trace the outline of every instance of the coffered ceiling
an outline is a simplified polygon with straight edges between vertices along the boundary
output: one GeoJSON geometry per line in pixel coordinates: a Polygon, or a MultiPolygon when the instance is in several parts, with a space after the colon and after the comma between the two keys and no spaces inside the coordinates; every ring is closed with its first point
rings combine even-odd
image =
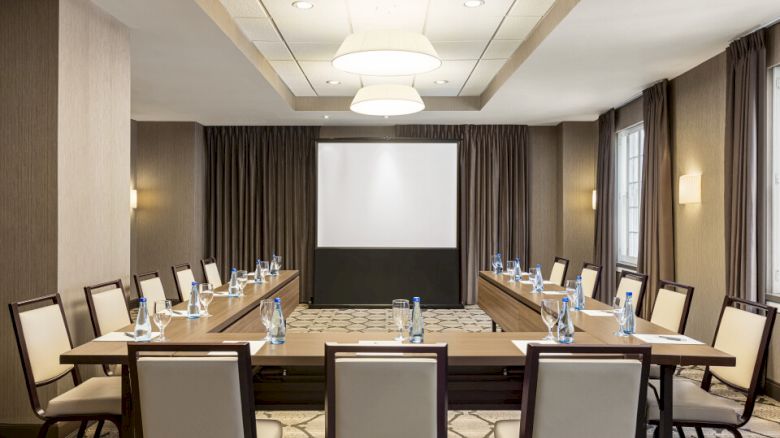
{"type": "Polygon", "coordinates": [[[312,9],[298,9],[288,0],[220,0],[243,34],[271,64],[294,96],[353,96],[361,86],[385,83],[412,85],[424,96],[479,96],[552,5],[554,0],[490,0],[480,7],[467,8],[461,0],[317,0],[312,9]],[[343,39],[352,32],[382,29],[401,29],[424,34],[429,38],[444,63],[435,71],[414,76],[392,77],[357,76],[335,69],[330,63],[343,39]]]}

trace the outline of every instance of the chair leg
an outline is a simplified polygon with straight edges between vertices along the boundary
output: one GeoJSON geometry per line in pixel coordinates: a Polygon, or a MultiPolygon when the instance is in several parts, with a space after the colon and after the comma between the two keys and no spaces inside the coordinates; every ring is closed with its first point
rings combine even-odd
{"type": "Polygon", "coordinates": [[[492,332],[496,332],[497,330],[497,323],[496,325],[495,321],[491,321],[492,325],[492,332]]]}
{"type": "Polygon", "coordinates": [[[85,421],[81,421],[79,429],[77,434],[77,438],[84,438],[85,436],[86,430],[88,423],[88,421],[84,420],[85,421]]]}
{"type": "Polygon", "coordinates": [[[739,428],[733,427],[735,428],[729,428],[729,431],[733,434],[735,438],[742,438],[741,432],[737,429],[739,428]]]}
{"type": "Polygon", "coordinates": [[[39,428],[38,438],[45,438],[51,425],[55,423],[55,421],[52,421],[46,420],[41,426],[40,430],[39,428]]]}
{"type": "Polygon", "coordinates": [[[655,426],[653,433],[653,438],[659,438],[660,428],[659,426],[655,426]]]}
{"type": "Polygon", "coordinates": [[[101,421],[98,421],[94,435],[94,438],[99,438],[101,434],[103,426],[104,426],[104,420],[99,420],[101,421]]]}
{"type": "Polygon", "coordinates": [[[704,436],[703,429],[700,427],[696,427],[695,429],[697,434],[697,438],[704,438],[704,436]]]}
{"type": "Polygon", "coordinates": [[[676,426],[677,431],[680,437],[681,438],[685,438],[685,434],[682,427],[682,426],[677,425],[679,426],[676,426]]]}

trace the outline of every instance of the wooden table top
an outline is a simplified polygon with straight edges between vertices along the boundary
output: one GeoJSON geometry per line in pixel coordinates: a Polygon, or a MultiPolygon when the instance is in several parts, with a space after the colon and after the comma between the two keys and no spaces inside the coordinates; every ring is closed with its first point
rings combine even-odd
{"type": "MultiPolygon", "coordinates": [[[[735,358],[708,345],[692,345],[652,344],[652,350],[653,356],[652,360],[654,364],[675,365],[706,365],[733,366],[737,363],[735,358]]],[[[616,345],[636,345],[643,343],[639,340],[631,336],[627,337],[618,337],[614,335],[617,328],[617,321],[611,317],[591,316],[581,312],[572,312],[573,322],[578,332],[575,336],[575,340],[581,335],[580,331],[592,336],[601,343],[616,345]]],[[[533,293],[530,285],[522,283],[510,282],[509,275],[497,275],[490,271],[480,271],[480,278],[485,279],[519,301],[536,311],[540,313],[541,301],[546,298],[563,298],[558,294],[545,294],[533,293]]],[[[636,317],[636,332],[642,334],[661,334],[676,335],[678,334],[641,318],[636,317]]],[[[611,306],[590,298],[586,298],[585,308],[593,310],[610,310],[611,306]]],[[[565,289],[558,286],[545,286],[546,290],[561,290],[565,289]]]]}

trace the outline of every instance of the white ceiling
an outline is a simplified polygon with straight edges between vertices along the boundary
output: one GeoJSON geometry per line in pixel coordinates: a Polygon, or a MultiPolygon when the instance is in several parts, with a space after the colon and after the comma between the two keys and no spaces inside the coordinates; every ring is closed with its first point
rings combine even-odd
{"type": "MultiPolygon", "coordinates": [[[[131,28],[132,84],[132,118],[139,120],[193,120],[205,124],[303,124],[370,125],[405,123],[506,123],[551,124],[566,120],[592,120],[607,108],[625,103],[655,81],[676,76],[722,51],[729,41],[780,16],[780,0],[581,0],[519,67],[479,111],[426,111],[413,115],[383,119],[340,111],[294,111],[194,0],[92,0],[131,28]]],[[[431,9],[454,4],[464,10],[460,1],[415,0],[378,2],[413,8],[413,4],[429,3],[427,14],[404,25],[419,26],[421,21],[442,57],[456,64],[452,67],[442,67],[441,74],[456,75],[474,65],[462,95],[478,95],[483,89],[468,84],[489,81],[505,62],[501,58],[477,62],[473,55],[480,50],[479,26],[471,27],[472,17],[458,18],[447,24],[467,43],[446,44],[438,37],[447,33],[446,25],[431,25],[431,9]]],[[[275,63],[285,81],[308,84],[307,75],[325,77],[331,72],[326,55],[336,50],[346,19],[313,24],[285,18],[278,29],[300,60],[275,63]]],[[[375,16],[359,4],[377,4],[376,0],[312,0],[317,6],[308,12],[292,9],[287,0],[263,0],[271,15],[276,20],[276,7],[293,17],[331,5],[358,4],[353,21],[365,26],[376,26],[375,16]]],[[[251,2],[230,6],[235,16],[254,13],[240,11],[251,6],[251,2]]],[[[488,51],[498,57],[510,50],[496,42],[488,51]]],[[[486,0],[486,8],[508,3],[501,0],[486,0]]],[[[271,39],[268,30],[257,29],[259,37],[271,39]]],[[[437,76],[434,72],[419,80],[425,82],[437,76]]],[[[358,78],[348,83],[357,87],[358,78]]]]}
{"type": "Polygon", "coordinates": [[[313,9],[303,10],[292,7],[292,0],[220,0],[244,34],[271,63],[276,71],[295,96],[353,96],[361,86],[380,83],[396,83],[412,85],[424,96],[476,96],[482,93],[498,70],[524,40],[552,4],[554,0],[491,0],[477,8],[466,8],[460,0],[318,0],[313,9]],[[332,67],[331,62],[340,44],[350,33],[378,29],[401,29],[425,34],[431,41],[443,61],[441,68],[427,74],[396,78],[364,77],[340,71],[332,67]],[[442,85],[434,81],[448,81],[442,85]],[[341,84],[328,84],[337,80],[341,84]]]}

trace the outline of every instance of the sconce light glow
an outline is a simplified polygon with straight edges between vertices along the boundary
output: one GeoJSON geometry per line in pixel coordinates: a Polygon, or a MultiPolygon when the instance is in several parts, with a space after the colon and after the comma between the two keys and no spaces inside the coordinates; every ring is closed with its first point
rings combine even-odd
{"type": "Polygon", "coordinates": [[[597,210],[597,192],[598,191],[594,190],[592,192],[592,208],[594,211],[597,210]]]}
{"type": "Polygon", "coordinates": [[[130,194],[130,205],[131,209],[136,209],[137,207],[138,198],[138,194],[136,189],[131,189],[130,194]]]}
{"type": "Polygon", "coordinates": [[[681,175],[679,179],[679,187],[678,200],[679,204],[688,204],[701,203],[701,174],[688,174],[686,175],[681,175]]]}

